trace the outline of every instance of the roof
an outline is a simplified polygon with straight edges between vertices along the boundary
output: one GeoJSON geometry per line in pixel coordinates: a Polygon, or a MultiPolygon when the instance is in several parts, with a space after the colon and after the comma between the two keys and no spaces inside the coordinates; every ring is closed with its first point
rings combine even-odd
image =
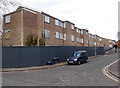
{"type": "Polygon", "coordinates": [[[80,51],[74,51],[77,52],[88,52],[86,50],[82,50],[80,51]]]}

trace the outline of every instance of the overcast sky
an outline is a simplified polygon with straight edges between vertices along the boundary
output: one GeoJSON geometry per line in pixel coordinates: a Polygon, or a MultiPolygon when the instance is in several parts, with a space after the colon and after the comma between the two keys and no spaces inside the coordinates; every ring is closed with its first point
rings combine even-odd
{"type": "Polygon", "coordinates": [[[90,33],[95,34],[95,29],[96,31],[96,32],[99,36],[110,39],[117,40],[118,24],[118,1],[120,1],[120,0],[22,0],[22,2],[21,3],[26,6],[42,11],[48,13],[48,14],[53,16],[61,20],[67,20],[73,23],[75,23],[75,26],[79,28],[86,28],[88,29],[90,33]]]}

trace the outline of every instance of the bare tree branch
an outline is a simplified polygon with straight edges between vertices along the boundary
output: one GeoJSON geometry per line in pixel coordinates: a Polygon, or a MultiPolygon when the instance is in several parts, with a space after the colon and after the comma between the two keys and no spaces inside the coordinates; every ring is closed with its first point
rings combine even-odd
{"type": "Polygon", "coordinates": [[[2,23],[3,20],[2,15],[9,13],[13,11],[19,6],[20,6],[20,4],[18,0],[0,0],[0,35],[2,32],[2,25],[3,21],[2,23]]]}

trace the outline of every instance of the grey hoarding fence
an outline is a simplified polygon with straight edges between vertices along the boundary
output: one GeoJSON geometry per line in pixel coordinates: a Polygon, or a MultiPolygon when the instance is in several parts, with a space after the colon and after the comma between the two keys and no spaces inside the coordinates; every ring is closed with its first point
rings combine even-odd
{"type": "MultiPolygon", "coordinates": [[[[2,67],[5,68],[23,67],[39,66],[46,65],[48,61],[51,61],[53,57],[60,57],[60,61],[62,62],[66,61],[66,57],[67,58],[75,51],[82,50],[86,50],[88,52],[88,56],[94,56],[95,54],[95,48],[93,47],[84,47],[68,46],[47,46],[43,47],[3,47],[2,50],[2,67]]],[[[104,48],[102,47],[97,47],[97,55],[105,54],[104,53],[104,48]]]]}

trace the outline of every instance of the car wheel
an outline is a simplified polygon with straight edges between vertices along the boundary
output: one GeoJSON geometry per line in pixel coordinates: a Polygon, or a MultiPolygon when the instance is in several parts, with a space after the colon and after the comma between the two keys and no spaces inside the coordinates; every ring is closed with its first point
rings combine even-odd
{"type": "Polygon", "coordinates": [[[85,63],[87,63],[87,60],[85,60],[85,63]]]}
{"type": "Polygon", "coordinates": [[[69,61],[68,63],[67,61],[67,65],[70,65],[69,61]]]}

